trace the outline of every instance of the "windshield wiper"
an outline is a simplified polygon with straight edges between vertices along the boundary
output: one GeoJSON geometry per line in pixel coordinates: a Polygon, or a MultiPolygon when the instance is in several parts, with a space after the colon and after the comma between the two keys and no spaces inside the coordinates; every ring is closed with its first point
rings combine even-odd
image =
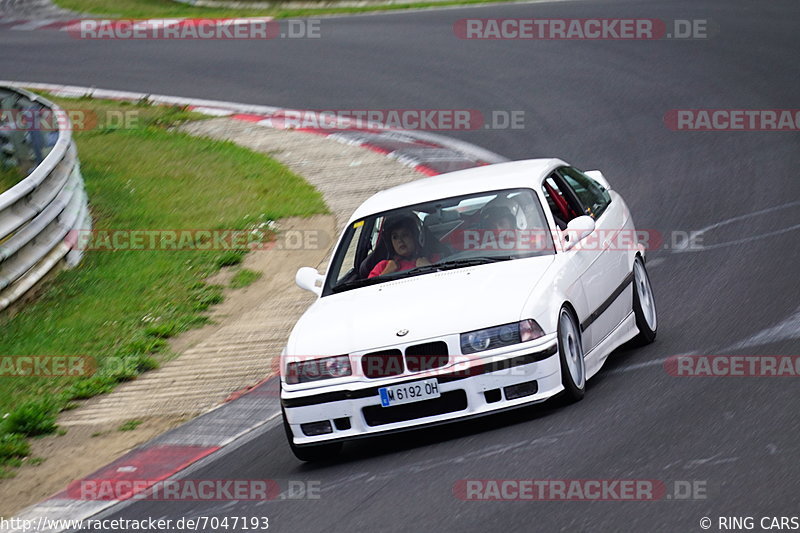
{"type": "Polygon", "coordinates": [[[331,292],[336,293],[343,292],[349,290],[378,283],[389,280],[385,277],[378,276],[370,278],[360,279],[347,282],[341,283],[331,288],[331,292]]]}
{"type": "Polygon", "coordinates": [[[430,265],[421,266],[399,273],[405,275],[414,275],[459,268],[498,262],[512,259],[516,256],[480,256],[482,257],[464,258],[441,262],[430,265]]]}
{"type": "Polygon", "coordinates": [[[452,260],[438,263],[438,266],[446,266],[444,267],[453,266],[458,267],[475,265],[498,262],[514,259],[517,256],[505,255],[503,256],[484,256],[452,260]]]}

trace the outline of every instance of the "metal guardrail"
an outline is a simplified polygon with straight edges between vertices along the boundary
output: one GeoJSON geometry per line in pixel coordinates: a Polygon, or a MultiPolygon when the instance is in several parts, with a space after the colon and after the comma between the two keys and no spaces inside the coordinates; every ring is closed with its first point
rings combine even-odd
{"type": "MultiPolygon", "coordinates": [[[[23,180],[0,194],[0,311],[6,308],[33,287],[48,273],[65,260],[67,266],[77,266],[83,253],[71,245],[70,232],[91,229],[91,219],[77,152],[68,121],[59,121],[57,135],[53,131],[49,142],[40,131],[27,131],[21,134],[12,127],[11,134],[19,136],[14,144],[16,149],[29,151],[26,157],[33,157],[36,165],[23,180]]],[[[46,111],[65,116],[59,107],[42,97],[21,89],[0,86],[0,99],[5,112],[46,111]]]]}

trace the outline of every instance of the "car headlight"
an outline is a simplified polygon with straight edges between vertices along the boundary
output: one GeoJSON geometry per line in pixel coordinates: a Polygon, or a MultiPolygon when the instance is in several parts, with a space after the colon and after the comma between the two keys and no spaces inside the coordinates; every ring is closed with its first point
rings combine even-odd
{"type": "Polygon", "coordinates": [[[543,331],[536,321],[531,319],[527,319],[522,321],[464,333],[460,335],[461,350],[462,354],[469,354],[533,340],[544,335],[543,331]]]}
{"type": "Polygon", "coordinates": [[[287,384],[294,384],[310,382],[341,377],[350,376],[352,371],[348,354],[339,356],[312,359],[308,359],[287,363],[285,378],[287,384]]]}

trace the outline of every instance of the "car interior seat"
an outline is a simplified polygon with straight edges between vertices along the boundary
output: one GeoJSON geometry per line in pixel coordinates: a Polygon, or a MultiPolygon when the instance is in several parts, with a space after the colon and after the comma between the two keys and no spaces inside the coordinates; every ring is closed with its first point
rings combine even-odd
{"type": "Polygon", "coordinates": [[[555,221],[561,230],[567,229],[567,221],[571,219],[569,206],[566,200],[545,181],[544,187],[553,205],[550,206],[555,221]]]}

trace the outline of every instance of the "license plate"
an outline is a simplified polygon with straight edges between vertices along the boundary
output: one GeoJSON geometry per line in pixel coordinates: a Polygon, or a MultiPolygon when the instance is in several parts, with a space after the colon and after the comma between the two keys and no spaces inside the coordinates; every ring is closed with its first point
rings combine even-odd
{"type": "Polygon", "coordinates": [[[379,388],[379,394],[381,401],[381,405],[385,407],[431,399],[440,397],[437,378],[426,380],[379,388]]]}

